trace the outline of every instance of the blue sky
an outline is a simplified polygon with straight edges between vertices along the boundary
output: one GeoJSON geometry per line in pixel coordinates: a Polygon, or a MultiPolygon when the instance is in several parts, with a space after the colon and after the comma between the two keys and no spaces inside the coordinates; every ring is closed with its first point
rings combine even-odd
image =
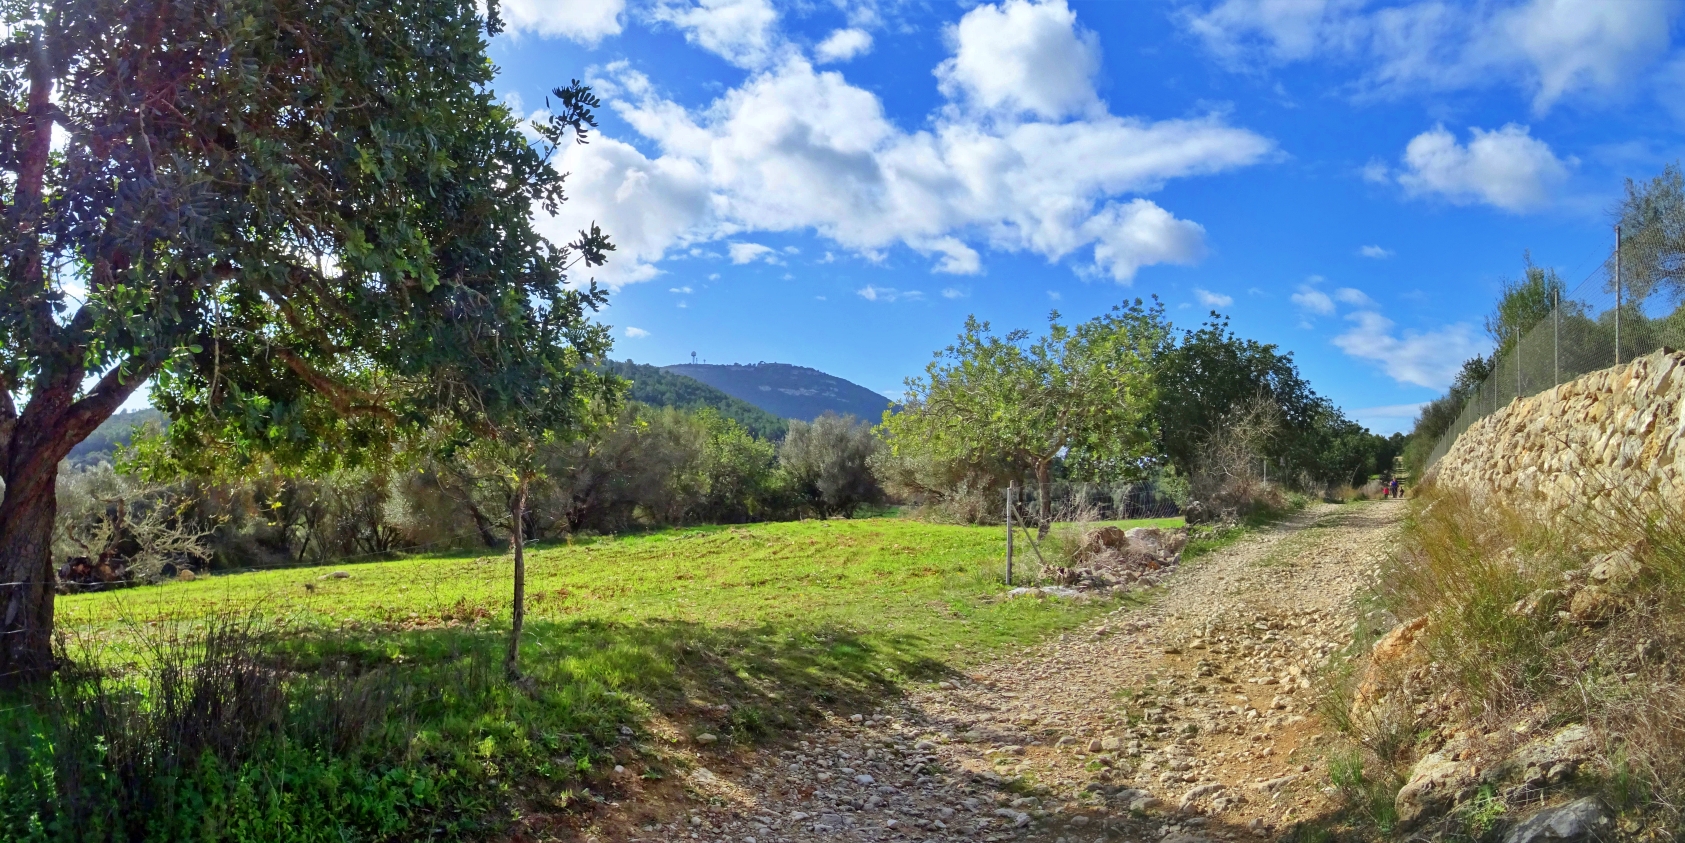
{"type": "Polygon", "coordinates": [[[974,313],[1001,329],[1042,326],[1050,309],[1080,321],[1132,296],[1159,295],[1176,323],[1192,328],[1212,307],[1230,315],[1238,332],[1291,350],[1316,388],[1377,432],[1407,428],[1416,405],[1439,394],[1460,361],[1489,347],[1478,325],[1502,281],[1521,272],[1523,250],[1577,284],[1611,247],[1610,212],[1626,177],[1646,178],[1680,156],[1685,117],[1685,52],[1676,47],[1681,4],[1672,0],[1535,0],[1468,4],[1326,0],[895,2],[891,0],[504,0],[508,32],[491,43],[500,89],[523,114],[541,114],[547,89],[581,77],[606,101],[594,141],[558,156],[572,200],[545,228],[558,239],[595,220],[621,248],[598,279],[611,285],[617,356],[650,363],[775,361],[809,365],[893,395],[974,313]]]}

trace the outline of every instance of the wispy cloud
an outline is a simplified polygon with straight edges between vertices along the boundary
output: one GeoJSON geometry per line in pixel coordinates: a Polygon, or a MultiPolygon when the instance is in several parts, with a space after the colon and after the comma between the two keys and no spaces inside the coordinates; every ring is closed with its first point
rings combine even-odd
{"type": "Polygon", "coordinates": [[[967,298],[970,294],[969,290],[952,287],[942,289],[941,294],[943,297],[951,300],[956,299],[967,298]]]}
{"type": "Polygon", "coordinates": [[[1395,323],[1373,311],[1359,311],[1348,315],[1354,326],[1333,339],[1334,344],[1351,357],[1378,363],[1384,372],[1398,382],[1442,390],[1449,385],[1464,360],[1484,352],[1487,348],[1473,326],[1461,322],[1428,332],[1406,332],[1401,336],[1394,333],[1395,323]]]}
{"type": "Polygon", "coordinates": [[[1231,306],[1234,300],[1232,296],[1211,292],[1201,288],[1195,288],[1194,292],[1196,297],[1203,305],[1214,308],[1231,306]]]}
{"type": "Polygon", "coordinates": [[[1394,256],[1396,252],[1378,245],[1364,245],[1359,248],[1357,253],[1363,257],[1374,259],[1386,259],[1394,256]]]}
{"type": "Polygon", "coordinates": [[[777,261],[772,248],[758,243],[748,242],[733,242],[728,244],[728,250],[732,264],[742,265],[750,263],[758,259],[773,263],[777,261]]]}
{"type": "Polygon", "coordinates": [[[1377,306],[1376,302],[1363,292],[1354,288],[1339,288],[1334,294],[1334,298],[1343,303],[1357,307],[1372,308],[1377,306]]]}
{"type": "Polygon", "coordinates": [[[900,300],[914,301],[924,299],[924,294],[918,290],[901,290],[894,288],[869,285],[856,291],[858,295],[869,301],[879,301],[892,303],[900,300]]]}
{"type": "Polygon", "coordinates": [[[635,339],[644,338],[650,336],[650,332],[640,328],[629,326],[624,329],[624,335],[629,338],[635,339]]]}
{"type": "Polygon", "coordinates": [[[693,292],[691,287],[686,286],[670,288],[670,293],[683,294],[689,294],[693,292]]]}
{"type": "Polygon", "coordinates": [[[1305,311],[1320,315],[1329,315],[1335,312],[1335,306],[1331,296],[1307,284],[1301,284],[1296,292],[1289,297],[1291,301],[1305,311]]]}

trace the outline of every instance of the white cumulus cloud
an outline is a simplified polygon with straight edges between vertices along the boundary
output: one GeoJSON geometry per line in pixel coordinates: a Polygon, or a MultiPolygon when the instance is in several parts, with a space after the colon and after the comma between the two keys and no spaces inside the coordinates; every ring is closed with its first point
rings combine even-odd
{"type": "Polygon", "coordinates": [[[1101,61],[1097,36],[1076,26],[1075,14],[1063,0],[1006,0],[998,5],[981,5],[966,14],[947,34],[954,48],[954,55],[935,70],[944,93],[990,110],[1024,111],[1049,119],[1100,107],[1091,80],[1101,61]]]}
{"type": "Polygon", "coordinates": [[[837,29],[815,47],[815,63],[825,63],[844,62],[870,51],[873,44],[873,39],[870,33],[860,28],[837,29]]]}
{"type": "Polygon", "coordinates": [[[1210,292],[1202,288],[1194,288],[1195,297],[1206,307],[1227,307],[1233,304],[1232,296],[1210,292]]]}
{"type": "Polygon", "coordinates": [[[1401,336],[1394,334],[1394,322],[1373,311],[1358,311],[1347,316],[1354,324],[1350,329],[1334,338],[1333,343],[1349,356],[1377,363],[1387,375],[1399,382],[1435,389],[1444,389],[1449,385],[1465,360],[1488,349],[1473,326],[1461,323],[1426,332],[1406,332],[1401,336]]]}
{"type": "Polygon", "coordinates": [[[652,19],[673,25],[682,31],[688,41],[741,67],[758,68],[769,64],[781,48],[776,29],[778,14],[768,0],[667,0],[657,4],[650,12],[652,19]]]}
{"type": "Polygon", "coordinates": [[[1556,189],[1567,179],[1570,167],[1578,161],[1559,159],[1545,142],[1531,136],[1528,128],[1511,123],[1493,131],[1472,128],[1470,142],[1461,145],[1453,134],[1440,125],[1415,137],[1408,143],[1403,158],[1405,168],[1396,178],[1411,195],[1439,195],[1456,204],[1484,203],[1513,212],[1536,210],[1552,203],[1556,189]]]}
{"type": "Polygon", "coordinates": [[[1392,257],[1395,253],[1391,250],[1378,245],[1364,245],[1359,248],[1358,253],[1361,256],[1374,259],[1386,259],[1392,257]]]}
{"type": "Polygon", "coordinates": [[[508,30],[513,33],[528,33],[545,37],[565,37],[586,45],[594,45],[604,38],[620,34],[624,26],[625,0],[502,0],[498,8],[508,30]]]}
{"type": "Polygon", "coordinates": [[[1475,3],[1450,3],[1437,0],[1374,4],[1359,0],[1219,0],[1183,16],[1186,25],[1220,58],[1239,65],[1266,65],[1320,59],[1344,63],[1355,68],[1354,90],[1367,94],[1461,90],[1508,84],[1531,97],[1534,111],[1541,114],[1568,97],[1618,99],[1631,87],[1634,79],[1668,54],[1670,30],[1681,9],[1680,0],[1497,0],[1475,3]]]}
{"type": "MultiPolygon", "coordinates": [[[[755,232],[812,231],[869,260],[882,261],[891,247],[903,246],[930,257],[939,273],[972,274],[983,271],[980,248],[1034,254],[1127,283],[1144,265],[1195,263],[1205,252],[1204,229],[1143,197],[1173,179],[1209,175],[1252,165],[1274,152],[1274,143],[1217,115],[1156,121],[1111,114],[1092,94],[1091,65],[1081,63],[1083,85],[1059,87],[1023,63],[1017,83],[972,72],[956,60],[1006,38],[998,24],[1024,15],[1036,37],[1083,51],[1091,41],[1062,2],[1009,1],[968,11],[953,33],[956,61],[944,65],[956,100],[938,109],[920,129],[905,129],[889,119],[877,95],[849,83],[839,71],[818,69],[775,37],[776,62],[700,108],[687,108],[662,95],[648,79],[620,62],[599,69],[591,80],[618,115],[650,143],[650,153],[601,135],[588,146],[570,145],[559,158],[573,197],[545,232],[570,233],[596,219],[619,247],[602,279],[613,285],[647,278],[667,252],[755,232]]],[[[688,13],[725,4],[667,7],[688,13]]]]}
{"type": "Polygon", "coordinates": [[[636,339],[650,336],[650,332],[640,328],[628,326],[624,330],[625,337],[636,339]]]}

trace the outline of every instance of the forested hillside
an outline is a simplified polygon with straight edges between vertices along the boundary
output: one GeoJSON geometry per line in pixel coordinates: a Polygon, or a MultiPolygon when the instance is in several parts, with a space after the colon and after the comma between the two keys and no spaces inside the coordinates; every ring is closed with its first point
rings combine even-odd
{"type": "Polygon", "coordinates": [[[625,360],[606,364],[605,369],[630,382],[628,397],[634,401],[656,407],[672,407],[685,410],[712,408],[722,416],[737,422],[756,437],[763,439],[782,439],[788,427],[786,419],[689,376],[668,371],[656,366],[625,360]]]}
{"type": "Polygon", "coordinates": [[[813,421],[826,412],[853,416],[875,424],[891,406],[890,400],[878,393],[848,381],[811,368],[779,363],[752,364],[684,364],[664,367],[666,371],[687,376],[783,418],[813,421]]]}
{"type": "Polygon", "coordinates": [[[163,426],[167,421],[162,413],[149,407],[137,410],[117,413],[105,421],[86,439],[73,448],[65,459],[74,465],[93,465],[103,460],[110,460],[118,448],[128,444],[136,428],[151,425],[163,426]]]}

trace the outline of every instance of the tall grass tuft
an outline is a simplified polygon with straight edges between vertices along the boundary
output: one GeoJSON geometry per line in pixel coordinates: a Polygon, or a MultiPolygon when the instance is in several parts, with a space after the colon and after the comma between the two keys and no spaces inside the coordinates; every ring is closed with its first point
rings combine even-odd
{"type": "MultiPolygon", "coordinates": [[[[1426,617],[1419,657],[1390,671],[1363,667],[1365,645],[1331,679],[1326,714],[1363,749],[1367,763],[1403,780],[1414,761],[1455,733],[1477,736],[1485,758],[1501,758],[1519,743],[1575,722],[1592,726],[1602,751],[1565,789],[1600,793],[1609,803],[1673,829],[1685,818],[1685,665],[1678,654],[1685,645],[1685,520],[1640,492],[1611,485],[1593,501],[1551,512],[1445,488],[1420,489],[1395,556],[1383,573],[1378,600],[1399,622],[1426,617]],[[1356,716],[1352,693],[1360,681],[1385,687],[1385,703],[1356,716]],[[1592,576],[1613,553],[1633,560],[1625,577],[1592,576]]],[[[1488,794],[1487,804],[1464,806],[1459,821],[1473,835],[1505,809],[1488,794]]]]}

